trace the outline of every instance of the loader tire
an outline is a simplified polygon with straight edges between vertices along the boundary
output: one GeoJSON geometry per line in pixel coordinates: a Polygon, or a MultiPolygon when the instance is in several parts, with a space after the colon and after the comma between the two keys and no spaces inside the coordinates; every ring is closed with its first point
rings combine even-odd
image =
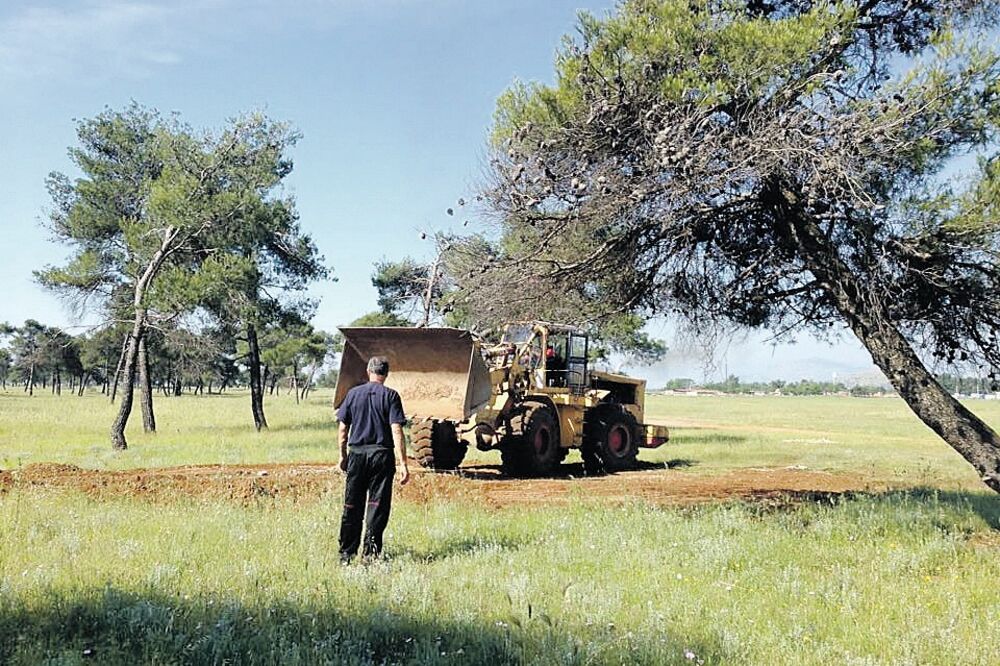
{"type": "Polygon", "coordinates": [[[414,423],[411,432],[411,438],[414,457],[422,467],[435,470],[452,470],[457,468],[464,458],[468,448],[467,444],[458,437],[455,425],[448,421],[425,419],[414,423]]]}
{"type": "Polygon", "coordinates": [[[621,406],[608,404],[595,407],[585,417],[583,454],[585,465],[595,471],[598,461],[606,472],[624,471],[636,468],[640,432],[635,418],[621,406]]]}
{"type": "Polygon", "coordinates": [[[550,407],[540,404],[530,404],[519,414],[511,418],[511,433],[501,441],[501,451],[502,467],[505,474],[512,476],[538,476],[548,474],[566,457],[567,450],[560,446],[559,428],[555,413],[550,407]]]}

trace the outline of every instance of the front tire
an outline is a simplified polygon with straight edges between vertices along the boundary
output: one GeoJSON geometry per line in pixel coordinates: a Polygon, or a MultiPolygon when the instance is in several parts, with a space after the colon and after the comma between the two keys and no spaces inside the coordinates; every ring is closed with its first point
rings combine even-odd
{"type": "Polygon", "coordinates": [[[638,424],[634,417],[620,405],[600,405],[589,412],[585,418],[584,438],[585,464],[589,459],[592,467],[598,460],[605,471],[612,472],[635,469],[637,465],[639,434],[638,424]]]}
{"type": "Polygon", "coordinates": [[[538,476],[548,474],[564,459],[567,452],[560,444],[559,428],[555,413],[550,407],[540,404],[532,404],[527,406],[523,412],[511,418],[510,434],[501,442],[502,467],[505,474],[512,476],[538,476]]]}
{"type": "Polygon", "coordinates": [[[435,470],[454,470],[460,465],[465,456],[468,447],[466,443],[458,438],[455,424],[449,421],[443,421],[431,419],[426,419],[414,423],[411,433],[412,445],[414,457],[422,467],[435,470]]]}

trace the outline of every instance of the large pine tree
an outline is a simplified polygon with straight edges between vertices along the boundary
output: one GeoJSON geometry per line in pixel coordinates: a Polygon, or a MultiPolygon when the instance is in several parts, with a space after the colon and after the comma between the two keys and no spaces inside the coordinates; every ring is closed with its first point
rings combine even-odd
{"type": "Polygon", "coordinates": [[[846,328],[857,336],[915,414],[971,463],[988,486],[1000,492],[1000,437],[938,384],[926,365],[932,359],[980,364],[996,379],[1000,361],[1000,229],[997,212],[1000,159],[995,152],[1000,110],[1000,61],[996,52],[996,2],[906,0],[750,1],[626,0],[605,20],[583,14],[575,38],[567,38],[557,56],[555,84],[514,84],[497,103],[492,183],[486,198],[504,222],[499,252],[470,283],[501,303],[505,284],[515,299],[528,283],[578,305],[582,317],[627,311],[650,317],[673,313],[697,323],[825,333],[846,328]],[[957,187],[942,176],[962,156],[980,156],[967,184],[957,187]]]}
{"type": "Polygon", "coordinates": [[[298,284],[304,277],[298,263],[305,260],[316,262],[308,277],[323,275],[313,243],[299,231],[293,200],[279,196],[281,183],[293,167],[287,153],[299,136],[286,125],[257,113],[230,120],[220,131],[196,131],[178,120],[134,104],[121,111],[109,110],[77,124],[78,146],[70,149],[70,158],[81,174],[77,179],[53,172],[48,183],[53,203],[48,222],[57,239],[72,248],[67,264],[38,271],[39,281],[76,299],[95,299],[110,318],[127,318],[128,334],[122,365],[122,394],[119,411],[110,431],[114,448],[126,449],[125,426],[130,414],[142,340],[149,325],[218,303],[240,293],[250,302],[271,277],[288,272],[287,282],[298,284]]]}

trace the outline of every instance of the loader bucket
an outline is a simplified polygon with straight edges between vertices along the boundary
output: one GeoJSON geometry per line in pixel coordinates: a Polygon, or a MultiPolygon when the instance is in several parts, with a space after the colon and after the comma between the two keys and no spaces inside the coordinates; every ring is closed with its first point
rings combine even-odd
{"type": "Polygon", "coordinates": [[[334,407],[339,406],[351,388],[367,381],[367,360],[374,355],[388,357],[390,370],[385,384],[400,394],[406,415],[459,421],[467,419],[490,400],[492,393],[489,370],[472,335],[467,331],[451,328],[370,327],[340,329],[346,340],[335,394],[334,407]]]}

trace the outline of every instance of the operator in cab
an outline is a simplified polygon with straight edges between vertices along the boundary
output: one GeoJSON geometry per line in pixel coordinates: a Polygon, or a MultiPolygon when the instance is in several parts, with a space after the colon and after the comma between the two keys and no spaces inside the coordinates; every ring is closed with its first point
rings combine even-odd
{"type": "Polygon", "coordinates": [[[548,344],[546,350],[546,363],[547,385],[553,387],[564,387],[566,384],[566,361],[559,353],[552,344],[548,344]]]}

